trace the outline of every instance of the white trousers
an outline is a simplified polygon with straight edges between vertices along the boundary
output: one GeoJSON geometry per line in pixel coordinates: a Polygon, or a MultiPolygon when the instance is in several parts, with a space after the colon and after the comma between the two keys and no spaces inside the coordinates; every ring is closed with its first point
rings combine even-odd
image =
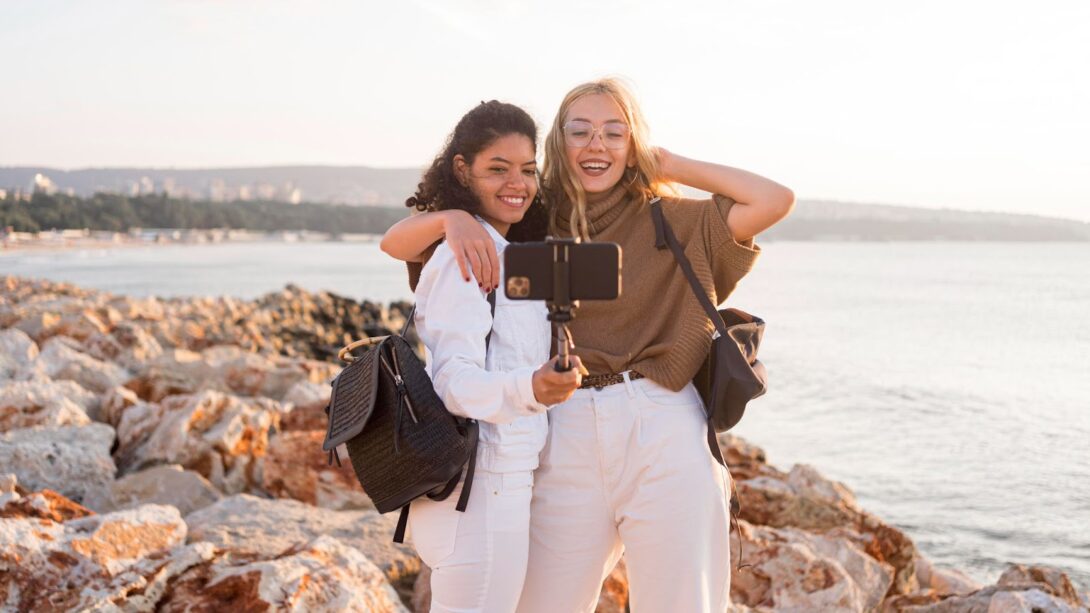
{"type": "Polygon", "coordinates": [[[477,469],[465,513],[454,509],[462,488],[460,484],[446,500],[436,502],[425,498],[413,501],[410,506],[409,533],[420,557],[431,569],[431,613],[509,613],[515,610],[523,585],[527,566],[530,508],[533,477],[532,472],[494,473],[477,469]]]}
{"type": "Polygon", "coordinates": [[[530,552],[526,583],[518,609],[519,613],[592,613],[598,600],[601,584],[623,553],[626,561],[633,613],[722,613],[729,605],[730,566],[728,497],[730,476],[708,450],[703,404],[693,385],[675,393],[644,378],[599,389],[578,390],[571,399],[550,409],[550,433],[535,480],[531,517],[530,552]]]}

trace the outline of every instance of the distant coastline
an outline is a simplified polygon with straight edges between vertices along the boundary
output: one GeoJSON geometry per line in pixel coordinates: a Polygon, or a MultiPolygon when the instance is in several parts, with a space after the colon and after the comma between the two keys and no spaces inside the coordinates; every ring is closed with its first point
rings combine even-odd
{"type": "MultiPolygon", "coordinates": [[[[416,189],[422,168],[381,169],[355,166],[283,166],[273,167],[197,169],[116,168],[67,170],[43,167],[0,167],[0,207],[36,198],[68,199],[76,205],[34,230],[81,229],[127,231],[118,215],[102,215],[98,219],[114,225],[97,225],[92,221],[78,221],[72,213],[81,213],[97,200],[126,201],[146,218],[129,220],[129,226],[167,226],[181,229],[229,227],[256,230],[281,229],[380,233],[407,213],[403,200],[416,189]],[[167,209],[176,214],[164,221],[150,221],[167,209]]],[[[1090,222],[1043,216],[802,199],[791,216],[761,236],[763,240],[838,241],[941,241],[1090,242],[1090,222]]],[[[705,195],[686,188],[681,191],[689,197],[705,195]]],[[[5,222],[0,208],[0,230],[13,223],[5,222]]]]}

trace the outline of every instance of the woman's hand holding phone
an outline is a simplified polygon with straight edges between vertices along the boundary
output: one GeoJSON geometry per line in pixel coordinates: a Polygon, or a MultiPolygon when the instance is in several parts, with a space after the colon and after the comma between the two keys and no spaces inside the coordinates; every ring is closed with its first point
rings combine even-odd
{"type": "Polygon", "coordinates": [[[554,357],[544,364],[534,372],[532,380],[534,395],[538,402],[551,406],[567,400],[581,384],[583,375],[588,373],[578,356],[573,355],[569,358],[572,367],[568,371],[556,372],[555,367],[558,357],[554,357]]]}

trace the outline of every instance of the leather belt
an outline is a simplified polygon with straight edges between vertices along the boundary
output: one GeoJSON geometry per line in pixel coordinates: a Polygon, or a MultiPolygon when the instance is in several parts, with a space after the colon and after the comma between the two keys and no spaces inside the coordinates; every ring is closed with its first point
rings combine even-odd
{"type": "MultiPolygon", "coordinates": [[[[609,373],[611,374],[589,375],[583,377],[580,389],[594,388],[599,389],[612,385],[618,384],[624,382],[624,375],[621,373],[609,373]]],[[[643,378],[645,376],[636,371],[628,371],[630,380],[634,380],[643,378]]]]}

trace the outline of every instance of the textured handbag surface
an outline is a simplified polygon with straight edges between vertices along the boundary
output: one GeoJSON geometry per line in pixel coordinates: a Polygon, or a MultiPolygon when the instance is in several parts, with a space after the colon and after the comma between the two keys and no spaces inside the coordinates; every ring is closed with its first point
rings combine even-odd
{"type": "Polygon", "coordinates": [[[399,336],[391,336],[347,365],[334,382],[330,403],[329,428],[324,448],[328,450],[344,441],[357,478],[378,511],[383,513],[397,509],[418,497],[441,489],[454,477],[460,474],[469,452],[464,430],[445,408],[423,366],[408,343],[399,336]],[[404,382],[399,386],[394,373],[404,382]]]}
{"type": "Polygon", "coordinates": [[[767,384],[767,374],[763,364],[756,357],[766,324],[759,318],[748,315],[742,316],[737,309],[725,309],[719,311],[727,327],[727,333],[714,339],[707,358],[693,381],[704,401],[710,423],[716,432],[724,432],[738,423],[743,416],[747,402],[765,393],[767,384]]]}

